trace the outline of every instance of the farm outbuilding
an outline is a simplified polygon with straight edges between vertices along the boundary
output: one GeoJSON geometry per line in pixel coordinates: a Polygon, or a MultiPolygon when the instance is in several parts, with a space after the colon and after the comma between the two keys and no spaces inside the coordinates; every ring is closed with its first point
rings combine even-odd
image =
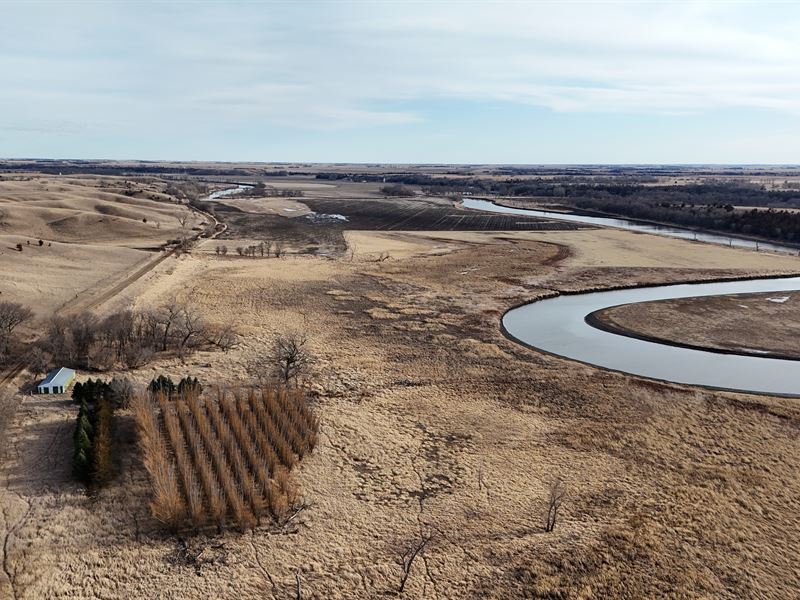
{"type": "Polygon", "coordinates": [[[42,394],[51,394],[64,393],[75,378],[75,371],[68,368],[62,367],[53,370],[48,373],[46,377],[37,387],[37,393],[42,394]]]}

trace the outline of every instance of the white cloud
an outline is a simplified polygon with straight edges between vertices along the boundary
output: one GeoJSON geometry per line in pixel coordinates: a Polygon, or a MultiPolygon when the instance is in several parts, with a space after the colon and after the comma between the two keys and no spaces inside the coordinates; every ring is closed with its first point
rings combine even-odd
{"type": "Polygon", "coordinates": [[[87,124],[146,123],[161,119],[167,128],[204,120],[237,126],[249,121],[322,129],[414,123],[424,118],[424,103],[435,100],[498,101],[546,107],[558,111],[641,113],[684,113],[739,107],[800,113],[800,10],[791,4],[686,2],[656,3],[591,2],[383,3],[102,4],[45,5],[5,5],[0,30],[0,68],[5,82],[0,92],[0,125],[27,127],[46,119],[87,124]]]}

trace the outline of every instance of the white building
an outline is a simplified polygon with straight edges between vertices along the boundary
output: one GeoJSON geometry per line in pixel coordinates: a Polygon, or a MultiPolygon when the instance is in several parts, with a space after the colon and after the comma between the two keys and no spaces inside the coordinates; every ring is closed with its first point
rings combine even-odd
{"type": "Polygon", "coordinates": [[[74,370],[64,367],[51,370],[46,377],[37,387],[37,393],[42,394],[51,394],[64,393],[75,378],[76,374],[74,370]]]}

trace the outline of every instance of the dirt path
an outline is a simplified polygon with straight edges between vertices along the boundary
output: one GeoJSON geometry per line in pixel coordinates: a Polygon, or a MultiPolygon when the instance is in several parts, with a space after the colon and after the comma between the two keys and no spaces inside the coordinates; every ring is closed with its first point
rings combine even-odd
{"type": "MultiPolygon", "coordinates": [[[[126,277],[98,295],[84,299],[79,296],[63,305],[57,310],[57,314],[73,314],[94,309],[123,292],[128,287],[150,272],[167,259],[176,255],[179,250],[178,246],[162,251],[159,255],[142,266],[126,277]]],[[[208,239],[215,239],[226,230],[227,226],[211,214],[190,206],[189,208],[213,221],[213,232],[208,239]],[[223,227],[218,229],[219,225],[223,227]]],[[[202,238],[204,232],[199,232],[191,239],[195,242],[202,238]]]]}

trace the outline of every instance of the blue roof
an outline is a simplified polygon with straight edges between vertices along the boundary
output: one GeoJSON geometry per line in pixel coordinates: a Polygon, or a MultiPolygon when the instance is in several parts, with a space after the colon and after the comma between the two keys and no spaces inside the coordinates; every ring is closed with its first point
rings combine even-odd
{"type": "Polygon", "coordinates": [[[58,386],[56,387],[66,386],[75,374],[75,371],[68,368],[63,367],[54,369],[48,373],[46,377],[38,386],[58,386]]]}

